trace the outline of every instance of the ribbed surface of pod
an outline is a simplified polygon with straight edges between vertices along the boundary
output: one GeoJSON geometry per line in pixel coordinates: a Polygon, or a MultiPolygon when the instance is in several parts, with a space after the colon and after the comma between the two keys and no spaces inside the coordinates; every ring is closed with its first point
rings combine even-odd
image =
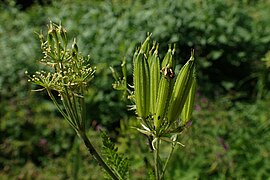
{"type": "Polygon", "coordinates": [[[152,115],[154,114],[156,110],[156,106],[158,91],[160,79],[160,72],[161,68],[160,65],[160,61],[158,57],[157,50],[156,48],[156,50],[149,60],[150,68],[150,112],[152,115]]]}
{"type": "Polygon", "coordinates": [[[191,57],[188,61],[181,69],[178,75],[174,86],[169,104],[168,115],[168,121],[171,123],[177,119],[182,111],[184,105],[187,98],[192,84],[192,80],[194,73],[195,68],[194,61],[194,53],[192,53],[191,57]]]}
{"type": "Polygon", "coordinates": [[[189,92],[188,96],[184,105],[181,115],[181,122],[182,120],[183,124],[186,124],[191,118],[192,113],[194,109],[194,102],[196,90],[196,86],[197,86],[196,82],[196,78],[194,76],[192,79],[192,83],[191,88],[189,92]]]}
{"type": "Polygon", "coordinates": [[[158,130],[164,119],[167,108],[170,91],[171,84],[171,80],[169,80],[164,76],[162,76],[159,85],[158,94],[157,98],[156,107],[156,112],[154,115],[154,123],[156,130],[158,130]]]}
{"type": "Polygon", "coordinates": [[[135,56],[134,57],[134,86],[136,110],[139,117],[145,118],[149,115],[150,97],[150,90],[149,85],[150,87],[149,67],[146,56],[145,54],[148,47],[148,42],[149,44],[150,37],[148,37],[142,45],[135,56]]]}
{"type": "Polygon", "coordinates": [[[171,49],[169,49],[162,63],[162,76],[160,80],[159,85],[157,97],[156,106],[154,116],[154,125],[156,129],[156,131],[159,131],[160,127],[160,126],[164,121],[165,116],[168,108],[167,109],[170,96],[171,93],[170,92],[173,81],[172,79],[173,77],[169,75],[173,75],[173,68],[172,63],[173,65],[172,58],[172,53],[171,49]]]}

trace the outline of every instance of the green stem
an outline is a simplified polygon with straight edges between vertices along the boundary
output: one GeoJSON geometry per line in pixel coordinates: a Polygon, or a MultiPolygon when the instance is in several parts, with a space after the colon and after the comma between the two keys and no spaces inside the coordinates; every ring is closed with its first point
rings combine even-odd
{"type": "Polygon", "coordinates": [[[158,137],[156,141],[156,146],[154,152],[154,156],[155,170],[155,174],[156,180],[160,180],[160,165],[159,152],[160,140],[158,137]]]}
{"type": "Polygon", "coordinates": [[[56,106],[59,111],[63,116],[76,131],[77,131],[76,125],[74,123],[70,118],[71,116],[66,114],[61,108],[59,104],[57,102],[54,96],[48,88],[47,91],[49,95],[53,102],[56,106]]]}
{"type": "MultiPolygon", "coordinates": [[[[63,105],[64,105],[66,110],[69,115],[69,116],[73,122],[73,123],[77,125],[77,127],[79,127],[79,123],[77,122],[78,118],[75,114],[74,111],[77,111],[77,109],[75,105],[73,104],[75,106],[72,106],[72,104],[69,91],[67,87],[67,86],[64,85],[64,90],[62,94],[63,101],[63,105]]],[[[60,61],[59,64],[60,72],[63,77],[64,77],[64,66],[62,61],[60,61]]],[[[65,85],[64,79],[63,82],[65,85]]],[[[61,57],[57,58],[60,59],[60,58],[61,57]]]]}
{"type": "Polygon", "coordinates": [[[62,103],[63,101],[64,108],[66,111],[71,120],[75,125],[77,127],[79,127],[79,125],[77,121],[77,119],[74,114],[74,110],[71,105],[70,100],[67,94],[65,92],[61,94],[62,98],[62,103]]]}
{"type": "MultiPolygon", "coordinates": [[[[163,178],[167,167],[168,163],[169,162],[171,158],[176,145],[176,143],[172,143],[170,154],[168,156],[164,165],[163,170],[161,174],[161,178],[163,178]]],[[[177,136],[176,139],[177,141],[177,136]]]]}
{"type": "Polygon", "coordinates": [[[74,112],[74,116],[75,114],[76,119],[78,122],[76,123],[80,126],[78,127],[81,127],[81,121],[82,123],[81,116],[79,116],[78,111],[81,112],[78,108],[80,108],[80,106],[78,106],[76,100],[77,102],[77,100],[73,93],[71,93],[72,97],[71,100],[73,100],[72,105],[73,105],[72,109],[74,112]]]}
{"type": "MultiPolygon", "coordinates": [[[[86,121],[86,108],[85,101],[84,97],[85,99],[84,95],[81,99],[80,97],[81,112],[81,117],[82,123],[81,121],[81,126],[80,128],[84,131],[85,131],[86,121]]],[[[80,91],[81,89],[81,93],[82,95],[84,94],[83,91],[83,87],[81,87],[80,91]]]]}
{"type": "Polygon", "coordinates": [[[117,176],[111,169],[104,161],[98,153],[88,138],[85,133],[80,131],[79,134],[82,139],[83,139],[84,143],[88,150],[91,155],[98,161],[99,165],[103,167],[111,177],[111,178],[115,180],[119,180],[119,178],[117,176]]]}

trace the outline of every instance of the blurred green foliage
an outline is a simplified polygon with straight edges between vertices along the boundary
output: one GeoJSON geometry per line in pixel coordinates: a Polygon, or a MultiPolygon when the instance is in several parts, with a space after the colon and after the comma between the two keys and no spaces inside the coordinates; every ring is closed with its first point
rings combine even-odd
{"type": "MultiPolygon", "coordinates": [[[[270,146],[269,142],[270,134],[270,112],[266,110],[270,103],[269,95],[264,101],[258,101],[254,104],[242,103],[238,102],[234,103],[227,97],[221,97],[219,100],[213,101],[199,94],[197,98],[196,110],[192,119],[193,121],[189,128],[180,135],[178,140],[186,146],[184,147],[178,146],[168,167],[169,168],[165,178],[175,180],[182,179],[267,179],[270,175],[268,160],[270,156],[270,146]]],[[[132,160],[137,166],[137,172],[144,172],[144,176],[138,176],[138,179],[146,179],[147,170],[141,171],[147,162],[151,162],[151,158],[146,147],[147,142],[135,132],[127,128],[122,128],[122,133],[119,139],[120,143],[119,148],[123,150],[130,156],[132,160]],[[143,158],[148,159],[141,163],[142,156],[138,157],[139,152],[144,154],[143,158]],[[139,147],[140,152],[136,148],[130,152],[130,147],[139,147]]],[[[162,143],[164,156],[168,153],[168,144],[162,143]]],[[[124,127],[130,127],[132,123],[124,127]]]]}
{"type": "Polygon", "coordinates": [[[174,157],[174,161],[170,165],[170,169],[168,175],[174,177],[171,179],[193,179],[196,177],[202,179],[267,179],[270,175],[270,170],[268,165],[268,160],[270,156],[270,145],[269,143],[270,123],[269,119],[270,113],[264,109],[269,106],[269,97],[264,101],[259,101],[255,104],[237,103],[233,103],[225,98],[213,103],[206,98],[202,97],[198,99],[197,110],[194,117],[194,121],[190,129],[185,132],[181,141],[187,146],[178,150],[174,157]]]}
{"type": "MultiPolygon", "coordinates": [[[[70,36],[77,38],[78,44],[84,55],[91,54],[92,65],[97,66],[97,73],[87,95],[89,127],[98,128],[102,126],[115,132],[120,129],[114,138],[119,144],[119,150],[130,155],[132,167],[131,172],[138,179],[145,178],[148,170],[143,167],[151,162],[144,138],[135,131],[127,128],[136,120],[118,122],[122,119],[131,119],[125,103],[120,101],[121,95],[112,89],[113,80],[109,66],[119,66],[123,58],[126,56],[130,80],[132,77],[131,57],[137,45],[144,40],[148,32],[153,33],[153,38],[159,42],[161,55],[166,52],[168,43],[177,43],[177,63],[182,64],[187,60],[191,48],[195,48],[198,65],[199,89],[205,98],[198,98],[198,110],[195,114],[192,127],[185,132],[181,141],[187,146],[177,150],[167,175],[169,179],[190,179],[194,177],[220,179],[248,179],[252,177],[262,179],[269,177],[269,167],[266,162],[269,157],[269,111],[269,99],[266,98],[269,90],[269,72],[268,65],[270,41],[270,18],[269,14],[270,0],[235,0],[189,0],[148,1],[122,0],[93,1],[79,0],[75,2],[71,0],[51,1],[53,2],[43,6],[36,4],[24,10],[18,9],[13,1],[6,1],[0,4],[0,152],[0,179],[21,178],[35,178],[64,179],[72,176],[74,156],[77,150],[74,146],[76,140],[74,133],[65,122],[60,119],[54,106],[49,102],[46,94],[37,95],[29,90],[38,87],[30,87],[24,74],[25,69],[32,72],[40,68],[36,60],[42,57],[36,33],[46,29],[49,20],[62,23],[69,32],[70,36]],[[249,101],[235,102],[240,99],[249,101]],[[228,98],[219,98],[225,94],[228,98]],[[218,100],[212,101],[215,96],[218,100]]],[[[100,179],[100,171],[94,169],[96,165],[85,161],[87,154],[80,146],[82,152],[79,174],[82,179],[100,179]]],[[[98,138],[95,132],[91,135],[98,138]]]]}
{"type": "MultiPolygon", "coordinates": [[[[268,163],[270,148],[270,128],[270,112],[265,108],[270,106],[270,97],[252,104],[229,101],[228,97],[223,97],[218,100],[214,101],[200,95],[197,99],[196,109],[191,126],[179,136],[179,141],[185,145],[185,147],[177,147],[170,163],[168,171],[166,175],[166,179],[192,179],[196,178],[205,179],[265,179],[270,176],[268,163]]],[[[101,172],[88,155],[86,150],[81,144],[79,156],[76,149],[73,147],[76,140],[74,134],[64,121],[57,119],[52,123],[48,123],[47,118],[37,119],[38,121],[26,124],[28,128],[32,128],[30,133],[28,129],[16,126],[17,130],[11,130],[17,133],[19,127],[24,133],[24,137],[17,138],[15,134],[11,135],[7,138],[1,139],[1,155],[0,164],[3,169],[0,172],[0,177],[7,176],[9,180],[11,177],[30,176],[36,179],[40,179],[49,177],[56,179],[71,177],[73,168],[74,159],[79,158],[79,169],[78,174],[81,179],[99,179],[101,172]],[[35,158],[40,161],[38,163],[35,158]]],[[[121,122],[116,140],[119,151],[129,157],[130,165],[130,177],[133,179],[147,179],[149,171],[145,166],[149,167],[153,161],[146,138],[134,129],[131,128],[137,125],[135,119],[129,119],[121,122]]],[[[88,135],[93,138],[100,149],[101,147],[101,140],[100,135],[93,131],[88,135]]],[[[161,150],[165,155],[169,149],[167,144],[163,142],[161,150]]]]}

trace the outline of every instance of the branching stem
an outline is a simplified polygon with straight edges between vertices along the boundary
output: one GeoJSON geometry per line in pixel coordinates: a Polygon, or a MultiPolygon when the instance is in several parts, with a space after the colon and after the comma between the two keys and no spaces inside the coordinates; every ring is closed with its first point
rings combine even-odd
{"type": "Polygon", "coordinates": [[[111,177],[111,178],[115,180],[119,180],[119,179],[111,169],[105,162],[98,153],[88,138],[84,132],[79,132],[79,134],[83,141],[89,152],[98,162],[100,166],[102,166],[111,177]]]}

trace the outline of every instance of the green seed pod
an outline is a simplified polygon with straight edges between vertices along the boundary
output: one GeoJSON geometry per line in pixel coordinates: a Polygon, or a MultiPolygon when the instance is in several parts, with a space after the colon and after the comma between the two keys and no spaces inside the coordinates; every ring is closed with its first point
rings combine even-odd
{"type": "Polygon", "coordinates": [[[155,52],[153,54],[149,59],[150,69],[150,111],[153,115],[156,110],[156,105],[158,90],[160,79],[160,61],[158,55],[158,46],[156,46],[155,52]]]}
{"type": "Polygon", "coordinates": [[[149,42],[151,37],[151,33],[146,39],[143,44],[142,44],[140,49],[140,53],[143,53],[148,54],[148,52],[147,52],[149,49],[149,42]]]}
{"type": "Polygon", "coordinates": [[[52,40],[55,41],[53,42],[57,44],[57,42],[59,42],[58,38],[58,34],[57,33],[54,25],[51,25],[49,30],[48,33],[48,35],[49,33],[51,37],[52,35],[52,40]]]}
{"type": "Polygon", "coordinates": [[[67,46],[68,41],[67,32],[61,25],[59,28],[59,33],[62,40],[64,44],[64,46],[67,46]]]}
{"type": "Polygon", "coordinates": [[[112,67],[110,67],[112,74],[115,80],[115,81],[119,81],[120,79],[119,75],[118,75],[117,71],[114,71],[116,70],[112,67]]]}
{"type": "Polygon", "coordinates": [[[148,45],[150,38],[151,37],[147,37],[147,38],[141,47],[141,48],[134,57],[135,59],[133,60],[134,64],[134,90],[135,98],[136,110],[139,117],[145,118],[149,115],[150,97],[150,92],[149,85],[150,87],[149,67],[148,62],[146,58],[144,53],[146,49],[145,49],[148,45]]]}
{"type": "Polygon", "coordinates": [[[126,81],[127,77],[127,67],[126,58],[124,58],[124,60],[122,62],[121,67],[123,75],[123,77],[126,81]]]}
{"type": "Polygon", "coordinates": [[[171,123],[177,119],[182,111],[184,105],[189,93],[192,83],[193,74],[195,70],[194,57],[194,52],[193,50],[190,58],[186,64],[182,67],[178,75],[174,86],[169,104],[168,113],[168,121],[171,123]]]}
{"type": "Polygon", "coordinates": [[[168,79],[164,74],[161,78],[159,85],[157,98],[156,103],[156,107],[154,115],[154,124],[157,131],[159,130],[160,126],[162,123],[164,119],[167,108],[169,94],[170,94],[171,81],[172,80],[168,79]]]}
{"type": "Polygon", "coordinates": [[[72,57],[74,57],[78,55],[78,45],[77,47],[76,39],[73,40],[72,49],[72,57]]]}
{"type": "Polygon", "coordinates": [[[47,36],[47,42],[49,47],[53,47],[52,41],[53,43],[53,37],[51,33],[48,33],[47,36]]]}
{"type": "Polygon", "coordinates": [[[163,66],[162,71],[162,75],[159,85],[156,103],[154,117],[154,124],[157,132],[158,130],[159,132],[160,126],[164,121],[164,118],[166,114],[167,109],[169,100],[170,98],[170,92],[173,82],[172,78],[174,77],[174,73],[172,63],[173,65],[172,58],[172,53],[171,49],[169,49],[162,63],[163,66]]]}
{"type": "Polygon", "coordinates": [[[163,68],[166,67],[170,62],[172,67],[172,51],[170,46],[168,50],[168,51],[165,56],[162,62],[162,66],[163,68]]]}
{"type": "Polygon", "coordinates": [[[192,113],[194,109],[194,102],[196,90],[196,79],[194,76],[192,79],[192,83],[191,88],[189,92],[188,96],[184,105],[181,115],[181,121],[184,123],[182,124],[186,124],[191,118],[192,113]]]}

